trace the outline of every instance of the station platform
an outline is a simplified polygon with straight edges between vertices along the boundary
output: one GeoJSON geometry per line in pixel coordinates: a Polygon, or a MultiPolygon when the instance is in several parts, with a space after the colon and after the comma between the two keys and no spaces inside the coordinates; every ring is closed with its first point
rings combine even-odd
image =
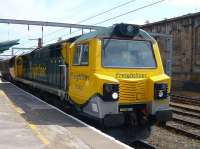
{"type": "Polygon", "coordinates": [[[38,98],[22,90],[16,86],[8,82],[2,82],[1,80],[0,85],[0,148],[5,149],[49,149],[53,148],[60,149],[108,149],[112,148],[117,149],[132,148],[122,143],[94,128],[71,116],[64,113],[58,109],[42,101],[38,98]]]}

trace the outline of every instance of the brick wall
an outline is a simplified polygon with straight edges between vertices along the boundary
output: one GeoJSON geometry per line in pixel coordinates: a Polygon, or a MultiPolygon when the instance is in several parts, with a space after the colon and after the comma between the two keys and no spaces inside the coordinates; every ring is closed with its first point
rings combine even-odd
{"type": "MultiPolygon", "coordinates": [[[[172,64],[172,73],[173,85],[176,89],[177,88],[183,87],[184,83],[189,81],[190,82],[198,82],[198,80],[200,84],[200,13],[194,13],[196,14],[191,14],[175,18],[162,21],[154,23],[143,25],[143,29],[149,32],[154,32],[158,33],[171,34],[173,37],[172,64]]],[[[167,54],[165,50],[165,40],[157,39],[158,43],[160,47],[162,57],[164,62],[166,61],[166,54],[167,54]]]]}

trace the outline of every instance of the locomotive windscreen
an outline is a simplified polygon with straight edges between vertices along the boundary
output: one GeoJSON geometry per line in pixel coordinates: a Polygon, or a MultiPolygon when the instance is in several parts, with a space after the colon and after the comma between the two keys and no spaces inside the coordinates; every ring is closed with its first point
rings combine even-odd
{"type": "Polygon", "coordinates": [[[156,67],[156,63],[153,51],[152,46],[150,41],[128,40],[110,39],[109,39],[104,39],[104,43],[102,57],[102,63],[104,67],[108,67],[127,68],[154,68],[156,67]]]}

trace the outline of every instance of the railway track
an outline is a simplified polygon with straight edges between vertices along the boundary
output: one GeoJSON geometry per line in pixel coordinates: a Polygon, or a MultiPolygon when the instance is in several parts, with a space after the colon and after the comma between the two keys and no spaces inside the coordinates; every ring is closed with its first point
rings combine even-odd
{"type": "Polygon", "coordinates": [[[200,114],[200,107],[198,106],[194,106],[185,104],[179,103],[170,102],[170,106],[171,106],[173,111],[178,111],[178,109],[183,111],[181,112],[188,113],[193,113],[193,114],[194,116],[195,114],[194,115],[195,112],[197,116],[197,114],[200,114]]]}
{"type": "MultiPolygon", "coordinates": [[[[173,112],[173,116],[172,121],[167,122],[163,127],[166,129],[174,132],[180,134],[187,136],[191,138],[200,140],[200,109],[197,103],[195,102],[188,104],[190,98],[188,97],[185,98],[181,98],[181,99],[185,100],[181,102],[179,97],[179,100],[172,100],[172,102],[170,104],[171,107],[173,112]],[[186,103],[185,99],[186,100],[188,101],[186,103]]],[[[198,100],[193,98],[191,101],[198,100]]]]}
{"type": "MultiPolygon", "coordinates": [[[[177,122],[181,123],[185,125],[189,125],[196,128],[200,129],[200,124],[195,122],[189,121],[182,118],[180,118],[176,116],[177,117],[173,117],[173,121],[176,122],[177,122]]],[[[185,116],[184,115],[184,117],[185,117],[185,116]]]]}
{"type": "Polygon", "coordinates": [[[178,103],[180,103],[192,105],[200,106],[200,98],[198,97],[191,97],[185,96],[175,95],[171,95],[171,101],[178,103]]]}
{"type": "Polygon", "coordinates": [[[195,139],[200,140],[200,137],[198,133],[193,133],[196,131],[194,129],[194,132],[193,131],[192,133],[190,128],[192,127],[186,127],[183,125],[171,122],[169,123],[165,126],[163,127],[166,129],[170,131],[172,131],[178,134],[184,135],[193,139],[195,139]]]}
{"type": "Polygon", "coordinates": [[[181,115],[186,115],[191,117],[198,118],[200,119],[200,112],[199,114],[197,110],[197,112],[192,112],[195,110],[193,109],[192,108],[193,111],[188,111],[183,109],[173,108],[172,111],[173,113],[181,115]]]}

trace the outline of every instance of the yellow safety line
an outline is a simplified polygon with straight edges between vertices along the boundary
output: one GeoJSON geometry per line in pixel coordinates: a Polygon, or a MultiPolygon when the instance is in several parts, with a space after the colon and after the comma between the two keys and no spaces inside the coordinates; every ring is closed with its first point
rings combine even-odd
{"type": "Polygon", "coordinates": [[[33,124],[30,123],[28,124],[31,129],[36,133],[38,138],[43,142],[43,144],[47,145],[50,144],[49,140],[39,131],[37,126],[33,124]]]}
{"type": "MultiPolygon", "coordinates": [[[[42,143],[46,145],[50,144],[49,140],[41,133],[36,125],[30,123],[30,121],[25,118],[28,123],[28,125],[36,135],[41,141],[42,143]]],[[[6,94],[1,90],[0,91],[0,95],[3,95],[5,98],[6,96],[6,98],[12,105],[12,106],[17,113],[21,114],[25,113],[22,109],[15,104],[11,102],[10,101],[6,94]]]]}
{"type": "Polygon", "coordinates": [[[23,110],[15,105],[13,105],[15,110],[16,111],[20,114],[26,113],[23,111],[23,110]]]}

